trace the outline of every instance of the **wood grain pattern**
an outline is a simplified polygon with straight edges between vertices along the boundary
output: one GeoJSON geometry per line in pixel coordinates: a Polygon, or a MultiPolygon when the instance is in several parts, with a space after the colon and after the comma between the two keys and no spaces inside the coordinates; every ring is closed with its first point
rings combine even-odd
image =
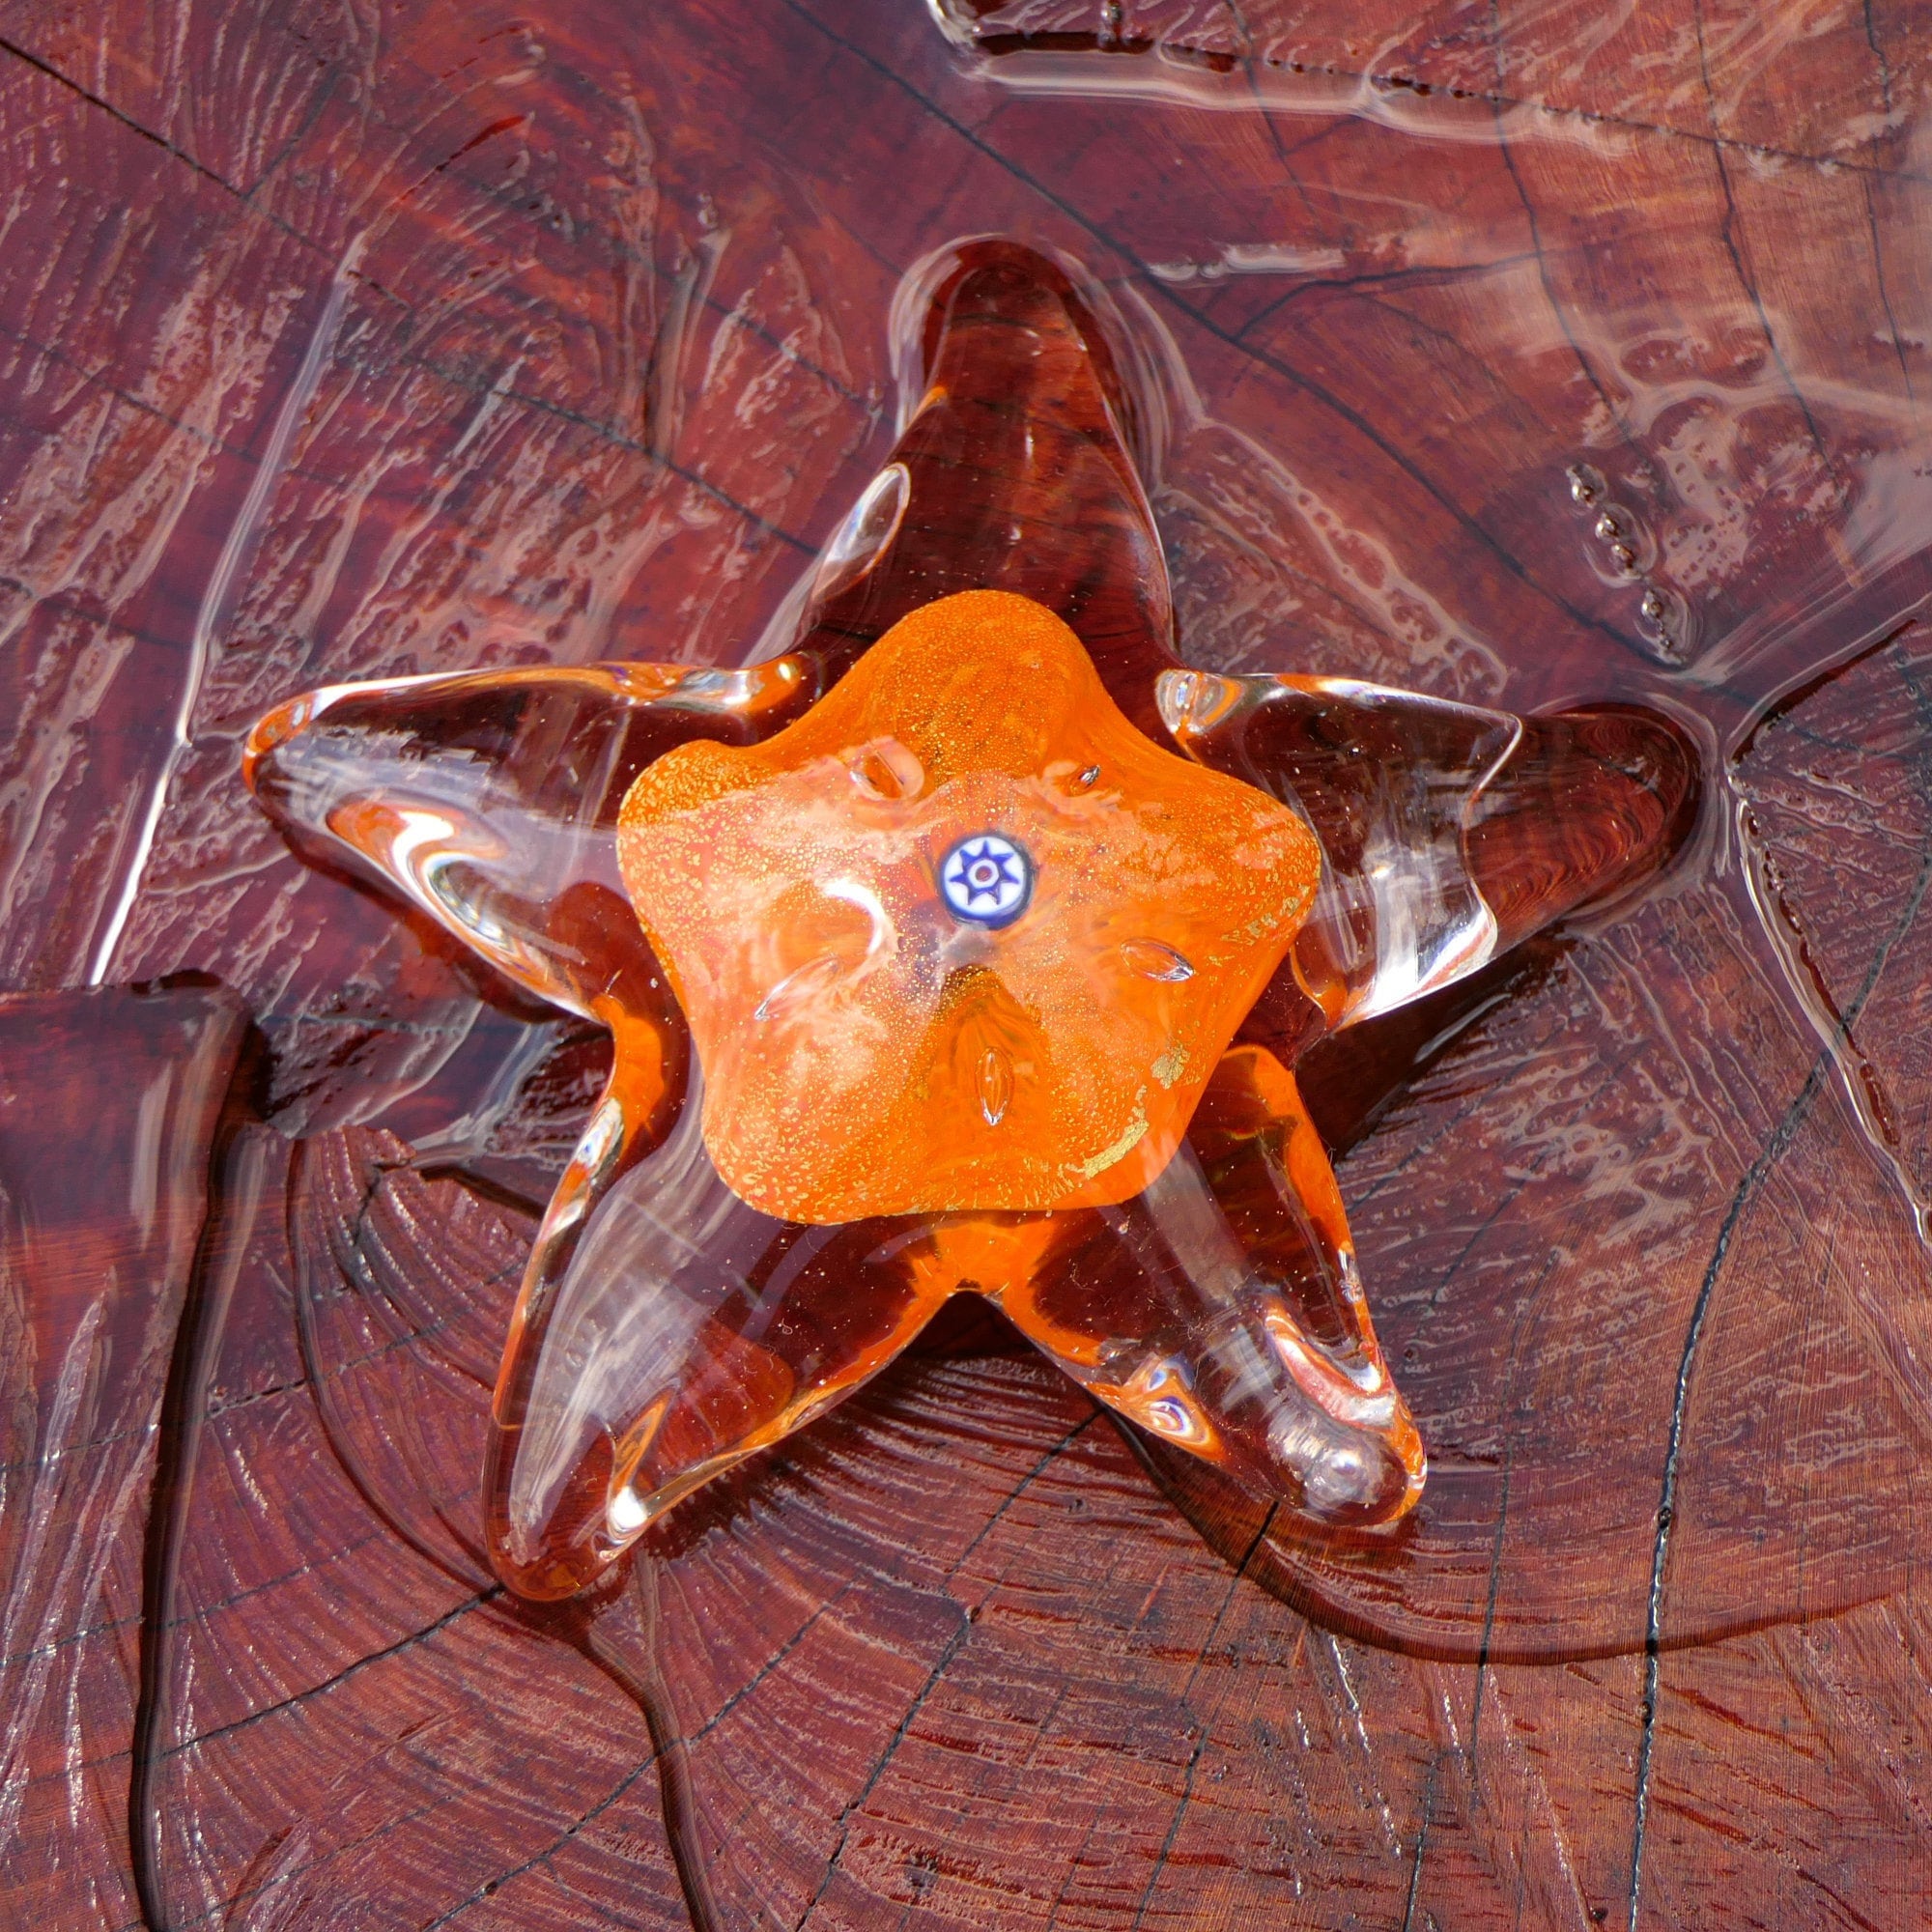
{"type": "Polygon", "coordinates": [[[1920,1923],[1928,1832],[1927,1249],[1917,1226],[1932,1194],[1932,645],[1926,632],[1932,251],[1924,9],[1822,0],[1642,7],[958,0],[951,41],[912,0],[431,5],[428,0],[0,0],[0,1094],[1,1918],[52,1926],[637,1927],[1881,1926],[1920,1923]],[[672,1517],[622,1589],[541,1614],[510,1605],[479,1568],[474,1473],[489,1375],[531,1220],[603,1070],[600,1041],[525,1009],[418,923],[290,855],[239,788],[239,737],[268,704],[327,678],[627,654],[701,662],[753,637],[893,439],[885,316],[899,276],[933,245],[984,230],[1065,248],[1108,281],[1175,393],[1155,491],[1184,637],[1203,664],[1366,675],[1515,708],[1621,698],[1668,708],[1704,746],[1712,797],[1691,856],[1655,894],[1499,966],[1437,1009],[1332,1041],[1311,1072],[1386,1345],[1433,1451],[1430,1495],[1397,1548],[1287,1536],[1251,1500],[1128,1443],[987,1318],[959,1321],[847,1407],[672,1517]]]}
{"type": "Polygon", "coordinates": [[[146,1642],[162,1524],[153,1510],[159,1432],[179,1403],[177,1329],[194,1321],[206,1243],[211,1164],[246,1023],[239,1003],[214,991],[187,989],[140,995],[118,991],[0,998],[0,1689],[7,1719],[0,1804],[10,1910],[23,1921],[126,1923],[135,1911],[128,1834],[146,1642]]]}

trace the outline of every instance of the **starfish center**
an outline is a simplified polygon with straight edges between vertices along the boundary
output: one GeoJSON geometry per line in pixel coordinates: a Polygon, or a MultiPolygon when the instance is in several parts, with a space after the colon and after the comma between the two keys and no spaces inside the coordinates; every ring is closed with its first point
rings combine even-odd
{"type": "Polygon", "coordinates": [[[938,875],[945,903],[956,918],[991,926],[1009,924],[1025,910],[1032,892],[1033,867],[1025,849],[995,833],[985,833],[958,841],[945,857],[938,875]]]}
{"type": "Polygon", "coordinates": [[[1319,874],[1319,848],[1302,821],[1266,794],[1155,745],[1114,706],[1075,634],[1037,602],[983,590],[943,599],[901,619],[804,718],[756,747],[686,743],[645,768],[625,799],[617,834],[623,881],[687,1015],[705,1078],[703,1138],[720,1175],[747,1203],[784,1219],[827,1224],[908,1212],[1045,1209],[1121,1202],[1141,1191],[1173,1155],[1213,1065],[1304,918],[1319,874]]]}

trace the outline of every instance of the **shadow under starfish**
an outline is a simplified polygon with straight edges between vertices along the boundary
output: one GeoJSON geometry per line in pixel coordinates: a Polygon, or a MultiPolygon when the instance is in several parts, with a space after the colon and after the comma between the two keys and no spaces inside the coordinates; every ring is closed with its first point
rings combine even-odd
{"type": "Polygon", "coordinates": [[[1328,677],[1210,675],[1179,664],[1161,546],[1132,453],[1136,411],[1104,298],[1070,268],[1006,240],[943,249],[907,279],[898,311],[920,322],[904,433],[750,664],[732,670],[633,664],[413,678],[325,688],[270,713],[249,740],[245,772],[266,808],[398,888],[519,985],[612,1031],[611,1079],[543,1219],[503,1356],[486,1478],[492,1560],[514,1590],[540,1599],[582,1589],[683,1495],[841,1399],[891,1360],[954,1293],[980,1292],[1093,1395],[1154,1435],[1313,1520],[1363,1527],[1398,1520],[1421,1493],[1424,1451],[1377,1345],[1336,1181],[1289,1067],[1316,1040],[1455,981],[1581,903],[1627,891],[1669,857],[1695,808],[1695,754],[1666,721],[1619,706],[1525,719],[1328,677]]]}

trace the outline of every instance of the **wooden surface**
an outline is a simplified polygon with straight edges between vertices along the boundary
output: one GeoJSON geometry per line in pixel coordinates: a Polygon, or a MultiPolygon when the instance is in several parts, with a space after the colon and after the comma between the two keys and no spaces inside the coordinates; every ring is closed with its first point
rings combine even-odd
{"type": "Polygon", "coordinates": [[[1932,1273],[1917,1217],[1932,1187],[1932,637],[1916,619],[1932,520],[1932,238],[1923,7],[1793,0],[1644,6],[970,5],[890,0],[444,5],[0,1],[0,1919],[43,1926],[1071,1928],[1920,1925],[1932,1859],[1926,1490],[1932,1273]],[[620,655],[725,660],[745,649],[892,440],[887,307],[925,250],[982,229],[1064,247],[1111,282],[1177,394],[1158,496],[1185,649],[1204,664],[1358,673],[1517,707],[1608,696],[1670,707],[1705,745],[1712,800],[1690,855],[1646,901],[1498,967],[1436,1013],[1335,1044],[1312,1076],[1385,1342],[1435,1460],[1427,1502],[1395,1547],[1300,1538],[1194,1470],[1154,1464],[998,1328],[965,1319],[838,1413],[674,1515],[625,1586],[565,1610],[516,1609],[479,1566],[474,1482],[487,1388],[531,1221],[602,1070],[597,1041],[523,1008],[393,908],[293,859],[239,787],[238,739],[265,706],[328,677],[620,655]]]}

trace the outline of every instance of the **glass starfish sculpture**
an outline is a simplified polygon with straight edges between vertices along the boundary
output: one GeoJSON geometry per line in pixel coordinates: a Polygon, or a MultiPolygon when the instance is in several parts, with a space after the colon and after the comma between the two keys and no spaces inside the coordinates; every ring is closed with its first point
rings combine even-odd
{"type": "Polygon", "coordinates": [[[505,1347],[485,1477],[492,1559],[515,1591],[550,1599],[585,1587],[681,1497],[837,1403],[896,1356],[952,1294],[979,1292],[1099,1402],[1314,1520],[1390,1523],[1420,1495],[1425,1453],[1375,1337],[1336,1181],[1289,1067],[1315,1039],[1441,987],[1582,902],[1628,890],[1668,857],[1695,799],[1695,757],[1673,726],[1611,706],[1526,719],[1331,677],[1214,675],[1179,665],[1161,547],[1133,455],[1137,414],[1103,298],[1069,269],[1010,242],[982,239],[941,251],[901,293],[911,409],[898,443],[748,664],[731,669],[627,663],[332,685],[281,705],[255,727],[244,770],[265,808],[395,887],[523,988],[611,1029],[613,1069],[541,1224],[505,1347]]]}

